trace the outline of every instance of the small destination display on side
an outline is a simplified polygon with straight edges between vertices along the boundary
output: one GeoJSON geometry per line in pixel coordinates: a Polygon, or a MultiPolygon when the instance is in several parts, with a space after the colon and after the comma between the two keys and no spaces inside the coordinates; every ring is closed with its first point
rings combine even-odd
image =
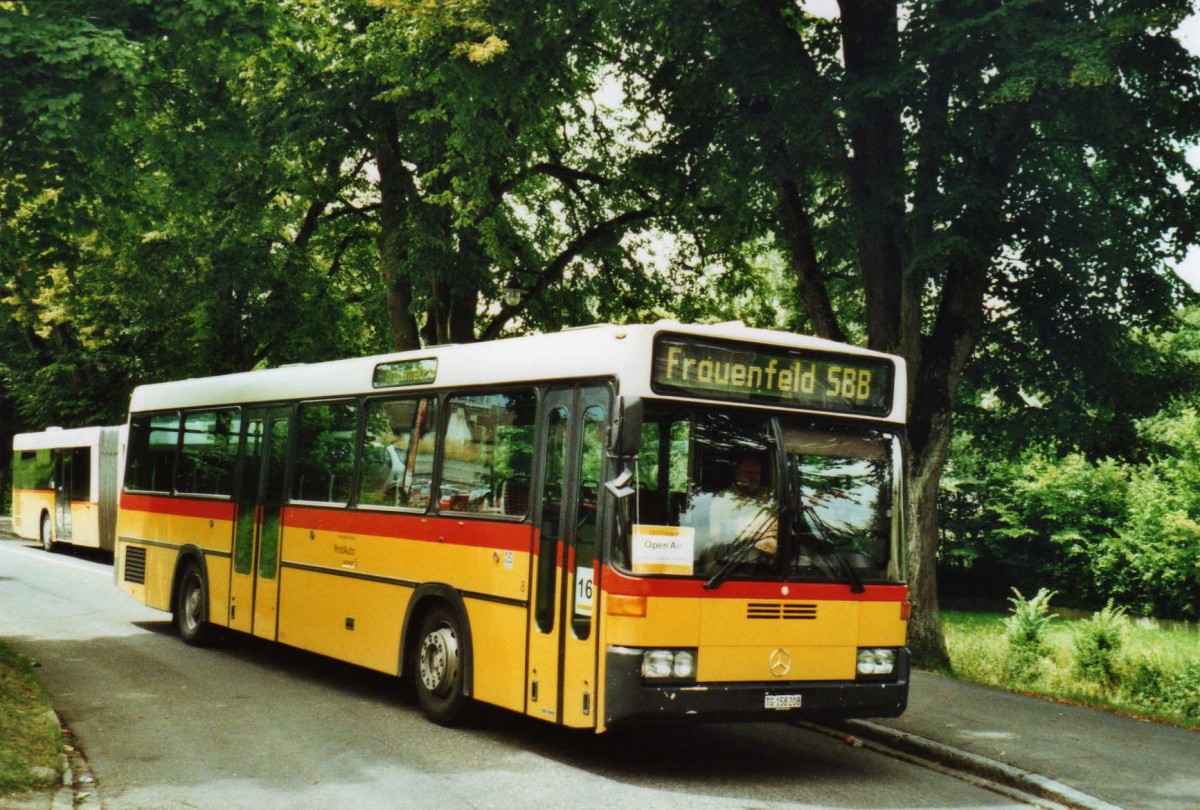
{"type": "Polygon", "coordinates": [[[387,362],[376,365],[373,376],[373,387],[378,388],[393,387],[431,383],[435,381],[437,369],[437,358],[426,358],[422,359],[387,362]]]}
{"type": "Polygon", "coordinates": [[[822,411],[882,416],[891,411],[893,363],[885,360],[860,356],[699,339],[673,335],[658,338],[655,345],[652,383],[655,390],[719,400],[744,401],[822,411]]]}

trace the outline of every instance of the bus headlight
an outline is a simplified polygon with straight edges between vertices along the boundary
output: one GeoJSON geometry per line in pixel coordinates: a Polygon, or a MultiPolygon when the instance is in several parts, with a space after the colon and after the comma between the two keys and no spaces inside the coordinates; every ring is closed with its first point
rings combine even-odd
{"type": "Polygon", "coordinates": [[[857,675],[865,677],[884,677],[892,675],[895,671],[896,661],[896,650],[892,648],[859,648],[857,658],[857,675]]]}
{"type": "Polygon", "coordinates": [[[688,649],[678,650],[664,649],[644,650],[641,668],[641,674],[644,680],[670,681],[694,680],[696,671],[696,651],[688,649]]]}

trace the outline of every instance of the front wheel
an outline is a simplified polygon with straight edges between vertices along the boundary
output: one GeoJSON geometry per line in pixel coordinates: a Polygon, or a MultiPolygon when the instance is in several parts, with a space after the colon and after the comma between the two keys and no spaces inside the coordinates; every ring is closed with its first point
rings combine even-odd
{"type": "Polygon", "coordinates": [[[49,552],[53,550],[54,543],[52,526],[50,517],[47,513],[43,513],[41,517],[39,533],[40,544],[45,551],[49,552]]]}
{"type": "Polygon", "coordinates": [[[195,646],[202,646],[209,640],[210,628],[207,622],[207,603],[204,583],[197,566],[194,562],[188,562],[178,585],[174,615],[174,620],[180,636],[185,643],[195,646]]]}
{"type": "Polygon", "coordinates": [[[455,612],[444,603],[433,608],[422,620],[417,653],[416,689],[419,701],[426,716],[436,724],[449,726],[459,724],[465,719],[471,700],[465,695],[465,643],[455,612]]]}

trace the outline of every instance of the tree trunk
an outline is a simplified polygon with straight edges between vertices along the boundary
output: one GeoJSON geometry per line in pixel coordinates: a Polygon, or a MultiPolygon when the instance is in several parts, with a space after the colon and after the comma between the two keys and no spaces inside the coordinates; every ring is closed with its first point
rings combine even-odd
{"type": "Polygon", "coordinates": [[[938,524],[937,504],[940,480],[951,435],[951,418],[945,415],[923,449],[915,450],[909,441],[908,452],[906,519],[907,567],[911,601],[913,605],[908,631],[908,644],[913,653],[916,664],[929,667],[945,667],[950,664],[940,617],[936,579],[938,524]]]}
{"type": "Polygon", "coordinates": [[[418,349],[421,345],[417,322],[412,310],[413,290],[407,267],[406,230],[405,226],[412,192],[412,179],[401,160],[393,112],[385,108],[378,108],[372,134],[372,149],[379,174],[380,201],[378,246],[380,257],[380,269],[386,295],[386,302],[393,348],[398,351],[418,349]]]}

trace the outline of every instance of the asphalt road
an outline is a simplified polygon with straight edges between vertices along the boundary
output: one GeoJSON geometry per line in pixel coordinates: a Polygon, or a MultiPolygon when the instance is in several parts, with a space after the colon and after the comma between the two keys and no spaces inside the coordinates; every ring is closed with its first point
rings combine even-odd
{"type": "Polygon", "coordinates": [[[445,729],[429,724],[392,678],[287,648],[229,635],[207,650],[187,647],[173,634],[168,615],[147,609],[116,590],[110,560],[77,552],[48,554],[24,542],[0,539],[0,636],[40,663],[40,673],[62,718],[72,727],[97,776],[99,796],[106,808],[546,807],[595,805],[645,809],[674,807],[990,808],[1016,806],[1010,800],[966,782],[810,731],[785,725],[734,725],[652,729],[598,736],[564,731],[500,711],[485,711],[469,729],[445,729]]]}

